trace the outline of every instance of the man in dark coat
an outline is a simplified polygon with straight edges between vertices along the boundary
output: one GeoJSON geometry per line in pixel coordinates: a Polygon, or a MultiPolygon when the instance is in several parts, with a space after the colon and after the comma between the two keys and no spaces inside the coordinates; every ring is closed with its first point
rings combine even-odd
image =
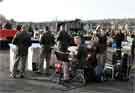
{"type": "Polygon", "coordinates": [[[21,66],[20,73],[19,73],[21,78],[25,77],[24,76],[26,61],[27,61],[28,49],[31,45],[32,44],[31,39],[31,34],[26,31],[28,30],[26,25],[21,28],[24,28],[20,30],[22,31],[18,31],[13,39],[12,43],[16,45],[17,46],[16,57],[13,69],[11,76],[14,78],[16,78],[18,67],[21,62],[21,66]]]}
{"type": "Polygon", "coordinates": [[[46,28],[46,32],[43,33],[41,37],[40,42],[42,48],[40,56],[39,72],[39,73],[43,73],[43,71],[44,59],[46,59],[46,72],[45,70],[46,74],[49,74],[49,65],[50,61],[49,63],[51,57],[51,53],[52,47],[53,47],[55,43],[55,39],[53,33],[52,35],[48,26],[46,28]]]}
{"type": "MultiPolygon", "coordinates": [[[[62,25],[60,29],[60,32],[58,36],[57,41],[59,41],[59,46],[58,46],[60,51],[65,53],[66,51],[67,53],[67,50],[70,44],[71,39],[70,35],[66,32],[67,30],[66,25],[62,25]]],[[[63,62],[63,67],[64,77],[64,81],[68,81],[69,79],[69,71],[68,67],[69,69],[68,65],[69,66],[68,62],[64,62],[63,60],[62,64],[63,62]]]]}
{"type": "Polygon", "coordinates": [[[71,39],[70,35],[66,32],[66,25],[62,26],[61,27],[60,32],[58,36],[57,41],[59,41],[59,47],[60,51],[65,52],[66,52],[68,47],[69,47],[71,39]]]}

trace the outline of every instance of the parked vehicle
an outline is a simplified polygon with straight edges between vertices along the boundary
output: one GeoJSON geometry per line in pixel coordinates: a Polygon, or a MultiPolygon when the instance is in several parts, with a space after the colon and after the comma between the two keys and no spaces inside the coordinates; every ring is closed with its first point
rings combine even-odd
{"type": "Polygon", "coordinates": [[[11,42],[13,38],[17,31],[18,30],[5,29],[0,29],[0,48],[8,48],[9,47],[8,44],[9,43],[11,42]]]}

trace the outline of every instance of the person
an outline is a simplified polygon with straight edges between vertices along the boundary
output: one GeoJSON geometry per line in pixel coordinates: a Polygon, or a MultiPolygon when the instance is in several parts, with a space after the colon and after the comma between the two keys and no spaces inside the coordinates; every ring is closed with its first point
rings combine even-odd
{"type": "Polygon", "coordinates": [[[75,65],[75,69],[77,66],[77,68],[85,70],[84,71],[84,76],[86,81],[88,82],[92,80],[94,80],[94,75],[95,77],[94,72],[94,67],[95,63],[93,62],[92,62],[94,58],[95,57],[91,54],[93,53],[90,53],[89,48],[91,47],[89,47],[85,44],[83,43],[81,37],[79,36],[75,36],[74,39],[74,41],[77,47],[77,54],[75,56],[76,61],[72,64],[75,65]],[[93,58],[91,59],[92,56],[93,58]]]}
{"type": "MultiPolygon", "coordinates": [[[[65,24],[63,25],[62,25],[60,29],[60,33],[58,35],[57,41],[59,42],[58,49],[59,47],[59,51],[64,52],[64,53],[68,51],[67,50],[70,45],[71,38],[69,34],[65,31],[67,31],[67,28],[65,24]]],[[[63,62],[65,61],[62,62],[63,66],[64,78],[64,82],[68,82],[69,80],[69,68],[68,70],[69,66],[68,62],[63,62]]]]}
{"type": "Polygon", "coordinates": [[[101,81],[101,77],[103,73],[104,66],[106,61],[106,57],[107,43],[107,37],[105,31],[104,33],[104,29],[103,31],[100,26],[97,28],[97,29],[98,45],[97,43],[96,53],[97,61],[97,65],[95,69],[96,75],[96,79],[97,81],[101,81]]]}
{"type": "Polygon", "coordinates": [[[30,32],[32,37],[33,37],[34,33],[31,23],[28,28],[28,32],[30,32]]]}
{"type": "Polygon", "coordinates": [[[135,53],[135,35],[132,35],[133,41],[132,40],[131,52],[132,60],[132,64],[133,64],[135,57],[134,59],[135,53]]]}
{"type": "Polygon", "coordinates": [[[97,46],[97,55],[98,59],[97,57],[98,61],[99,64],[104,64],[105,63],[105,59],[107,46],[107,37],[105,32],[103,32],[105,31],[100,28],[98,29],[97,30],[98,43],[97,46]]]}
{"type": "Polygon", "coordinates": [[[40,33],[38,28],[37,27],[34,29],[34,33],[33,37],[34,39],[38,39],[39,41],[40,37],[40,33]]]}
{"type": "Polygon", "coordinates": [[[12,29],[12,24],[9,22],[8,22],[4,25],[4,29],[12,29]]]}
{"type": "Polygon", "coordinates": [[[94,35],[91,40],[89,45],[87,45],[88,54],[90,55],[87,60],[88,60],[88,63],[91,64],[92,67],[95,68],[97,64],[96,51],[96,47],[97,49],[96,45],[97,47],[98,38],[94,35]]]}
{"type": "Polygon", "coordinates": [[[40,43],[42,48],[40,56],[39,72],[38,70],[38,72],[42,74],[43,73],[44,59],[46,59],[46,72],[45,70],[46,75],[49,75],[49,64],[51,56],[52,47],[53,47],[55,43],[55,39],[53,35],[52,33],[51,35],[51,32],[48,26],[46,28],[46,32],[43,32],[42,37],[41,35],[40,43]]]}
{"type": "Polygon", "coordinates": [[[116,37],[115,35],[114,40],[116,43],[117,48],[116,52],[118,55],[119,59],[121,59],[121,51],[122,45],[122,41],[124,41],[125,36],[123,35],[125,34],[123,34],[121,29],[119,29],[116,33],[116,37]]]}
{"type": "Polygon", "coordinates": [[[19,72],[19,76],[20,78],[24,78],[25,70],[26,60],[27,62],[28,48],[32,45],[31,38],[31,34],[26,31],[28,31],[27,26],[28,25],[24,25],[19,33],[19,31],[18,31],[12,41],[12,43],[16,45],[17,46],[16,53],[15,64],[14,62],[13,70],[11,74],[11,77],[16,78],[19,65],[21,64],[21,67],[19,72]]]}
{"type": "Polygon", "coordinates": [[[22,27],[22,25],[17,25],[16,29],[17,31],[21,31],[22,27]]]}
{"type": "Polygon", "coordinates": [[[121,45],[123,40],[124,40],[124,35],[120,29],[118,32],[117,30],[117,33],[114,39],[116,43],[117,47],[117,48],[121,49],[121,45]]]}
{"type": "Polygon", "coordinates": [[[81,66],[84,65],[84,61],[86,60],[87,56],[87,48],[85,44],[83,43],[82,42],[81,38],[79,36],[75,36],[74,39],[74,41],[77,47],[78,47],[77,52],[77,53],[76,57],[78,61],[81,66]]]}
{"type": "Polygon", "coordinates": [[[61,26],[59,35],[58,36],[57,40],[59,43],[59,50],[63,52],[66,52],[68,47],[69,47],[71,39],[70,35],[67,33],[67,28],[65,24],[61,26]]]}

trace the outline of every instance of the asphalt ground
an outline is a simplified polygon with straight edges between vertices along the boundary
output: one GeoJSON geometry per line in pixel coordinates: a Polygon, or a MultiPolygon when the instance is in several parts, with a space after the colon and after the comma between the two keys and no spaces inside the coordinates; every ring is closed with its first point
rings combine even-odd
{"type": "MultiPolygon", "coordinates": [[[[135,93],[135,76],[134,71],[132,71],[130,80],[128,81],[115,81],[117,80],[110,81],[99,83],[89,83],[88,85],[79,87],[73,86],[73,88],[71,84],[69,84],[67,88],[67,86],[60,85],[56,83],[47,81],[44,79],[47,77],[42,76],[40,80],[36,79],[31,79],[31,74],[27,75],[28,78],[20,79],[13,79],[9,77],[9,62],[10,64],[9,55],[9,50],[0,50],[0,93],[56,93],[54,92],[61,93],[135,93]],[[70,89],[69,87],[70,85],[70,89]]],[[[38,74],[37,77],[39,77],[38,74]]]]}

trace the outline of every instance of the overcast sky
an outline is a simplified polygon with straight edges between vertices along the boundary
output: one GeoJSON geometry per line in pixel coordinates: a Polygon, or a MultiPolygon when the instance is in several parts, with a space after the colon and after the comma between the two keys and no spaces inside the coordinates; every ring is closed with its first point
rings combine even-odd
{"type": "Polygon", "coordinates": [[[7,17],[6,18],[10,19],[13,18],[17,21],[37,21],[35,22],[42,21],[49,21],[56,20],[56,18],[59,20],[71,20],[77,18],[79,18],[85,20],[98,19],[117,18],[122,18],[135,17],[135,0],[2,0],[4,1],[0,3],[0,14],[2,14],[7,17]]]}

